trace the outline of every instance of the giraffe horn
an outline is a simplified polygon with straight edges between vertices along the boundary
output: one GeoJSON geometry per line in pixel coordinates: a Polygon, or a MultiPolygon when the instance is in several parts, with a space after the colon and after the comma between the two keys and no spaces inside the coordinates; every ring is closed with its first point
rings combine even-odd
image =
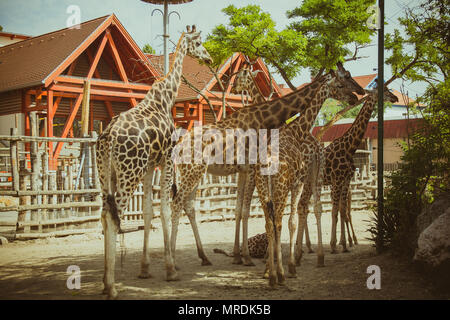
{"type": "Polygon", "coordinates": [[[194,25],[192,25],[192,32],[196,32],[196,26],[194,25]]]}
{"type": "Polygon", "coordinates": [[[188,33],[192,32],[191,31],[191,28],[188,24],[186,27],[188,33]]]}

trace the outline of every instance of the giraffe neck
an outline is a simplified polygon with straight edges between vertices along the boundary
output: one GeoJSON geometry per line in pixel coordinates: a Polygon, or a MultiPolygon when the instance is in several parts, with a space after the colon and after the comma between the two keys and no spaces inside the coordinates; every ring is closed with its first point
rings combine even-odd
{"type": "Polygon", "coordinates": [[[267,101],[262,94],[259,89],[255,82],[255,79],[253,78],[252,77],[249,83],[248,93],[250,96],[252,100],[252,104],[257,104],[262,103],[267,101]]]}
{"type": "Polygon", "coordinates": [[[298,134],[309,133],[313,126],[319,112],[322,106],[326,99],[330,98],[330,91],[328,85],[322,84],[313,96],[309,107],[305,111],[305,112],[300,114],[298,118],[294,120],[290,125],[286,125],[286,129],[298,134]]]}
{"type": "Polygon", "coordinates": [[[183,61],[187,51],[187,41],[184,32],[179,40],[174,54],[174,58],[168,73],[165,77],[155,82],[142,102],[144,108],[153,106],[167,114],[171,114],[171,109],[175,102],[181,81],[183,61]]]}
{"type": "Polygon", "coordinates": [[[376,95],[370,95],[365,102],[352,125],[342,137],[346,143],[348,140],[350,147],[347,146],[346,149],[348,152],[353,153],[357,150],[363,138],[369,121],[377,101],[376,95]]]}
{"type": "Polygon", "coordinates": [[[229,126],[245,128],[278,128],[284,125],[286,120],[299,113],[304,116],[309,117],[307,123],[313,124],[319,110],[321,106],[319,101],[317,105],[312,105],[313,100],[323,84],[325,83],[325,78],[314,82],[294,92],[277,99],[260,104],[245,107],[236,112],[232,113],[230,117],[219,122],[218,125],[225,127],[229,126]]]}

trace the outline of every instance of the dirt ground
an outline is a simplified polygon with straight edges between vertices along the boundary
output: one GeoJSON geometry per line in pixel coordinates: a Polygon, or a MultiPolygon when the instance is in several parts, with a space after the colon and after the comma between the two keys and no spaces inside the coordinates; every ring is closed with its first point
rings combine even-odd
{"type": "MultiPolygon", "coordinates": [[[[443,299],[450,298],[438,294],[412,267],[388,254],[376,255],[375,250],[366,239],[369,235],[366,231],[370,212],[353,213],[354,223],[360,244],[350,249],[351,253],[330,254],[330,216],[326,214],[322,217],[325,255],[325,268],[316,268],[316,254],[304,254],[301,267],[297,267],[298,278],[287,278],[286,285],[270,289],[267,281],[261,277],[265,266],[261,259],[253,259],[257,266],[232,265],[232,258],[212,252],[214,248],[221,248],[231,252],[234,238],[234,221],[201,223],[199,227],[205,250],[213,266],[201,266],[197,254],[193,234],[189,224],[180,224],[176,256],[181,281],[165,282],[162,231],[158,226],[158,220],[155,221],[156,230],[150,235],[152,264],[151,269],[152,279],[138,279],[142,249],[143,231],[125,234],[126,254],[122,268],[118,251],[116,267],[116,278],[120,299],[228,299],[232,300],[255,299],[443,299]],[[367,290],[367,268],[372,264],[381,268],[381,290],[367,290]]],[[[100,233],[87,235],[14,242],[0,246],[0,299],[102,299],[103,255],[103,237],[100,233]],[[68,276],[67,268],[72,265],[80,266],[81,273],[81,290],[69,290],[66,285],[68,276]]],[[[249,236],[264,232],[264,218],[252,218],[249,222],[249,236]]],[[[288,233],[286,215],[282,235],[285,270],[287,275],[288,233]]],[[[311,233],[311,240],[315,244],[316,228],[314,215],[308,217],[311,233]]]]}

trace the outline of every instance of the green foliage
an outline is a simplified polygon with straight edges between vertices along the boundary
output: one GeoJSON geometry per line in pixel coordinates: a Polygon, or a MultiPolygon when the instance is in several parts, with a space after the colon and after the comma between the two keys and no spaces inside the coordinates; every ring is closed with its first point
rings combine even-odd
{"type": "Polygon", "coordinates": [[[151,46],[151,45],[147,43],[147,45],[146,43],[142,49],[143,52],[147,54],[155,54],[156,52],[151,46]]]}
{"type": "Polygon", "coordinates": [[[391,51],[391,55],[386,59],[386,63],[391,66],[394,75],[410,81],[425,81],[432,85],[435,81],[440,81],[448,76],[450,54],[448,48],[448,44],[450,40],[450,1],[429,0],[412,9],[407,9],[404,17],[398,19],[401,29],[397,29],[391,34],[386,34],[385,39],[385,46],[386,50],[391,51]]]}
{"type": "Polygon", "coordinates": [[[348,46],[353,45],[359,46],[369,44],[371,35],[375,34],[375,30],[372,30],[367,27],[367,20],[372,14],[366,10],[377,1],[374,0],[305,0],[300,7],[288,12],[288,18],[297,18],[301,20],[291,23],[290,28],[302,33],[308,40],[304,67],[309,67],[314,71],[322,68],[329,69],[334,67],[338,61],[344,61],[346,56],[352,53],[348,46]]]}
{"type": "Polygon", "coordinates": [[[278,32],[275,27],[276,26],[269,13],[263,12],[259,6],[255,5],[250,5],[240,8],[230,5],[222,10],[227,16],[229,20],[226,25],[221,24],[215,27],[211,34],[207,38],[207,40],[204,45],[211,55],[217,66],[222,63],[235,52],[241,52],[248,56],[252,59],[260,57],[269,65],[275,68],[288,83],[291,78],[296,76],[304,63],[306,41],[302,34],[294,30],[287,29],[278,32]]]}
{"type": "Polygon", "coordinates": [[[385,191],[385,208],[382,222],[376,214],[370,231],[374,242],[380,234],[377,226],[380,222],[384,231],[382,236],[386,246],[398,252],[412,257],[417,243],[416,219],[424,207],[432,203],[437,196],[450,191],[450,182],[449,178],[450,166],[450,108],[449,104],[450,98],[450,81],[446,81],[430,88],[421,101],[429,106],[423,114],[424,118],[423,126],[412,135],[410,146],[403,145],[402,167],[387,178],[391,183],[385,191]]]}

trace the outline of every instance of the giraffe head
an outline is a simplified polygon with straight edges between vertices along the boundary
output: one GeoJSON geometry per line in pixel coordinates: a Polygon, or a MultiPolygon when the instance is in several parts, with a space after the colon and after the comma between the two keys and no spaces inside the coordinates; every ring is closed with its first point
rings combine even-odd
{"type": "Polygon", "coordinates": [[[254,79],[259,72],[263,72],[260,70],[253,71],[246,65],[241,69],[240,69],[236,76],[233,86],[233,92],[238,93],[240,93],[244,91],[247,91],[252,87],[254,79]]]}
{"type": "Polygon", "coordinates": [[[185,36],[187,47],[187,55],[204,62],[207,64],[212,64],[213,61],[207,50],[206,50],[202,44],[201,36],[200,35],[201,31],[196,31],[196,27],[194,24],[191,29],[190,25],[186,27],[187,31],[185,34],[185,36]]]}
{"type": "MultiPolygon", "coordinates": [[[[394,103],[399,101],[396,95],[395,95],[385,86],[383,91],[384,95],[383,100],[387,102],[394,103]]],[[[365,90],[367,94],[373,98],[375,100],[377,100],[378,96],[378,89],[373,89],[375,90],[365,90]]]]}
{"type": "Polygon", "coordinates": [[[343,67],[342,63],[338,62],[336,71],[331,70],[329,74],[327,75],[331,77],[331,80],[327,82],[330,90],[330,97],[337,100],[341,101],[345,101],[351,105],[355,104],[358,100],[357,96],[352,92],[355,92],[363,96],[365,93],[364,89],[353,79],[349,71],[348,71],[343,67]]]}

